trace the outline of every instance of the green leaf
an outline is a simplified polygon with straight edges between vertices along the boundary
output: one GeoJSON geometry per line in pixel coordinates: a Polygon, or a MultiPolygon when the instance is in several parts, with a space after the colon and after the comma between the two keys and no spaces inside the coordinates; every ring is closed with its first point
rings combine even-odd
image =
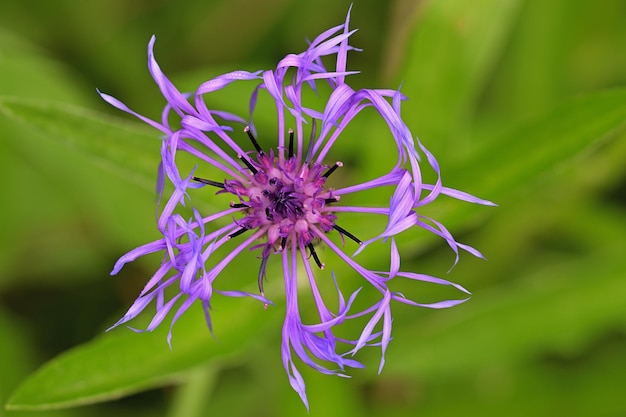
{"type": "MultiPolygon", "coordinates": [[[[104,211],[107,204],[100,204],[103,200],[112,205],[114,198],[105,199],[106,187],[111,176],[103,175],[99,170],[62,146],[57,146],[42,135],[12,117],[4,117],[0,110],[0,127],[3,149],[0,153],[0,187],[6,196],[0,211],[3,216],[12,220],[3,223],[0,250],[0,291],[12,286],[44,282],[57,286],[86,275],[82,271],[97,269],[97,262],[107,250],[102,247],[110,240],[97,231],[103,222],[93,220],[98,210],[104,211]],[[89,193],[100,197],[99,203],[89,201],[89,193]],[[89,235],[85,233],[85,223],[91,223],[89,235]],[[35,252],[38,262],[29,262],[35,252]]],[[[55,100],[80,104],[97,100],[97,92],[67,65],[26,40],[0,27],[0,96],[20,96],[20,100],[55,100]]],[[[118,241],[115,227],[103,226],[101,230],[109,231],[118,241]]],[[[130,210],[118,201],[118,207],[124,207],[127,214],[130,210]]],[[[119,224],[121,216],[117,215],[114,224],[119,224]]],[[[138,227],[135,219],[135,230],[146,230],[138,227]]]]}
{"type": "Polygon", "coordinates": [[[463,0],[429,1],[416,15],[417,19],[403,54],[406,60],[400,71],[402,90],[410,99],[405,105],[404,114],[409,114],[419,128],[419,136],[429,144],[436,155],[446,147],[459,142],[463,120],[484,83],[495,61],[501,53],[521,3],[519,0],[484,0],[468,2],[463,0]]]}
{"type": "Polygon", "coordinates": [[[136,123],[132,123],[64,103],[5,96],[0,98],[0,114],[33,127],[70,148],[86,154],[100,165],[140,185],[153,189],[157,167],[159,163],[159,147],[160,143],[158,133],[142,127],[136,123]]]}
{"type": "MultiPolygon", "coordinates": [[[[558,174],[591,152],[615,138],[626,129],[626,88],[587,95],[562,106],[538,122],[524,128],[517,129],[488,145],[463,162],[442,168],[445,185],[471,193],[503,205],[519,197],[523,193],[536,186],[544,179],[558,174]]],[[[459,205],[456,200],[442,199],[435,204],[438,218],[453,225],[460,224],[465,221],[469,212],[476,213],[476,207],[469,205],[459,205]]]]}
{"type": "Polygon", "coordinates": [[[122,328],[103,335],[90,342],[68,351],[47,363],[28,378],[13,394],[7,405],[10,410],[44,410],[79,406],[118,398],[138,391],[174,383],[185,376],[185,372],[207,363],[219,363],[235,357],[245,349],[250,342],[267,332],[270,326],[277,328],[280,318],[276,308],[270,307],[265,311],[260,304],[248,305],[253,301],[240,299],[217,300],[213,303],[213,325],[217,339],[212,339],[200,311],[184,314],[175,325],[172,350],[167,347],[166,334],[169,326],[163,325],[152,333],[137,334],[122,328]]]}
{"type": "Polygon", "coordinates": [[[515,23],[515,27],[507,43],[507,48],[498,64],[497,70],[490,79],[488,90],[481,100],[481,115],[486,122],[498,124],[502,119],[519,122],[533,120],[553,108],[565,98],[570,98],[575,94],[624,84],[626,57],[622,54],[625,36],[621,17],[622,3],[618,0],[609,0],[598,4],[586,1],[555,0],[550,2],[526,1],[515,23]]]}
{"type": "Polygon", "coordinates": [[[0,95],[18,95],[22,97],[33,97],[84,103],[91,92],[83,83],[81,78],[72,73],[68,66],[61,64],[59,60],[50,57],[37,46],[32,44],[25,39],[0,27],[0,95]]]}
{"type": "Polygon", "coordinates": [[[396,337],[390,351],[398,360],[387,360],[386,370],[395,373],[418,374],[426,378],[448,377],[453,373],[461,375],[472,374],[488,366],[499,363],[523,363],[545,352],[556,352],[565,356],[575,356],[587,349],[599,338],[615,329],[624,329],[624,291],[623,272],[626,268],[626,259],[622,255],[626,239],[621,231],[626,226],[621,211],[602,210],[596,203],[583,208],[573,208],[565,223],[570,224],[573,218],[580,223],[594,219],[591,224],[579,224],[578,236],[584,236],[595,249],[588,253],[569,254],[549,263],[529,259],[527,268],[521,271],[509,271],[509,276],[501,285],[476,292],[470,302],[452,310],[430,314],[426,319],[417,322],[405,315],[395,315],[395,323],[403,327],[401,335],[396,337]],[[406,335],[420,334],[418,344],[406,335]],[[459,351],[459,340],[463,341],[459,351]]]}
{"type": "Polygon", "coordinates": [[[559,108],[540,121],[526,128],[518,129],[509,136],[492,143],[480,153],[455,170],[455,186],[460,183],[462,189],[475,191],[485,197],[497,199],[501,196],[508,196],[535,184],[534,182],[551,173],[556,174],[577,159],[598,148],[625,130],[626,126],[626,88],[592,94],[579,98],[559,108]]]}
{"type": "Polygon", "coordinates": [[[217,383],[219,370],[217,366],[204,366],[189,372],[183,383],[179,385],[171,402],[171,407],[168,413],[169,417],[200,417],[206,415],[206,410],[212,398],[212,393],[217,383]]]}
{"type": "Polygon", "coordinates": [[[9,343],[2,343],[0,346],[0,356],[2,363],[2,380],[0,384],[0,402],[4,403],[10,392],[10,390],[14,388],[21,377],[28,372],[32,365],[34,355],[29,343],[30,341],[27,336],[23,324],[3,309],[0,309],[0,331],[3,336],[9,343]]]}

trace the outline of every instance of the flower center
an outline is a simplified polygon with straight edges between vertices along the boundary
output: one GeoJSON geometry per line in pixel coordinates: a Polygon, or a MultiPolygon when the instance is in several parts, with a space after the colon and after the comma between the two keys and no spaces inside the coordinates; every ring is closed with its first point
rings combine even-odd
{"type": "Polygon", "coordinates": [[[309,246],[315,235],[310,226],[318,227],[325,232],[332,231],[336,217],[324,209],[328,201],[336,201],[331,191],[324,188],[326,177],[322,173],[324,167],[319,164],[303,164],[298,167],[295,156],[283,161],[274,155],[272,150],[269,154],[257,152],[257,160],[246,160],[245,164],[252,167],[247,177],[247,184],[225,181],[225,190],[238,196],[245,209],[246,216],[239,223],[241,227],[246,229],[263,228],[267,229],[267,245],[264,251],[264,256],[273,249],[279,251],[285,248],[286,242],[294,239],[300,245],[309,246]]]}
{"type": "Polygon", "coordinates": [[[324,188],[327,178],[337,169],[343,165],[339,162],[330,167],[315,163],[306,162],[299,164],[298,159],[293,153],[293,133],[290,129],[289,153],[287,159],[274,156],[274,150],[270,150],[269,154],[263,151],[247,127],[245,130],[256,150],[256,160],[243,155],[237,156],[247,168],[243,180],[226,180],[222,183],[195,177],[195,181],[223,189],[217,193],[229,192],[238,198],[238,203],[232,202],[231,207],[241,209],[244,217],[235,222],[241,228],[228,236],[233,238],[252,229],[263,229],[268,241],[262,245],[262,261],[259,273],[259,286],[262,293],[262,283],[269,254],[285,250],[290,242],[300,249],[306,246],[319,268],[324,267],[314,249],[313,241],[319,232],[327,233],[334,229],[358,243],[362,243],[358,238],[335,224],[336,216],[325,206],[339,201],[339,197],[334,195],[332,190],[324,188]]]}
{"type": "Polygon", "coordinates": [[[271,221],[277,218],[288,218],[295,222],[299,217],[303,217],[304,213],[304,204],[295,191],[293,184],[285,184],[280,180],[275,177],[269,180],[269,185],[275,187],[263,190],[262,195],[270,202],[266,208],[266,217],[271,221]]]}

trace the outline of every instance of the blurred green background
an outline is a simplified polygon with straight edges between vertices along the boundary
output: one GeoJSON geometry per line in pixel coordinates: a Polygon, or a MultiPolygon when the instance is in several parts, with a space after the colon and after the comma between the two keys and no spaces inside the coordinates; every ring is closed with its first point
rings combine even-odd
{"type": "MultiPolygon", "coordinates": [[[[351,54],[348,67],[362,72],[350,80],[354,87],[398,88],[411,98],[402,109],[408,126],[439,159],[445,184],[499,203],[495,210],[441,198],[426,211],[449,226],[458,239],[483,251],[489,262],[462,256],[459,265],[448,274],[453,258],[443,243],[419,231],[402,239],[403,269],[434,274],[464,285],[475,294],[469,302],[446,311],[427,311],[395,306],[393,338],[382,375],[377,375],[379,351],[372,349],[358,356],[369,368],[352,372],[352,380],[325,376],[303,368],[313,416],[626,416],[623,392],[626,381],[626,88],[626,3],[622,0],[484,0],[378,1],[354,1],[351,26],[359,29],[350,42],[365,51],[351,54]]],[[[261,314],[256,303],[235,299],[214,301],[216,341],[204,329],[200,311],[192,309],[175,329],[172,352],[165,341],[166,328],[151,334],[137,334],[123,328],[104,334],[130,304],[159,261],[158,257],[134,263],[115,279],[108,276],[117,257],[134,247],[157,237],[152,173],[158,156],[159,136],[106,105],[96,94],[96,86],[143,114],[156,118],[164,103],[146,68],[146,46],[151,34],[157,34],[156,55],[161,67],[182,90],[191,91],[199,83],[224,71],[270,69],[286,53],[303,51],[308,39],[343,21],[350,2],[325,0],[314,2],[289,0],[137,1],[109,0],[44,2],[4,0],[0,4],[0,187],[3,196],[0,237],[0,402],[12,404],[13,411],[0,410],[8,416],[303,416],[307,413],[287,381],[280,360],[281,299],[279,278],[269,284],[277,306],[261,314]]],[[[380,146],[381,125],[366,120],[350,129],[355,139],[341,142],[332,157],[345,161],[348,179],[366,178],[392,150],[380,146]]],[[[211,106],[246,114],[248,90],[235,88],[212,99],[211,106]]],[[[230,272],[234,284],[253,289],[257,265],[241,264],[230,272]]],[[[427,301],[458,294],[421,287],[410,294],[427,301]]],[[[358,218],[341,223],[365,237],[369,224],[358,218]]],[[[327,264],[349,285],[351,271],[329,260],[327,264]]],[[[372,265],[387,268],[386,249],[370,256],[372,265]]],[[[260,116],[259,126],[271,126],[271,117],[260,116]]]]}

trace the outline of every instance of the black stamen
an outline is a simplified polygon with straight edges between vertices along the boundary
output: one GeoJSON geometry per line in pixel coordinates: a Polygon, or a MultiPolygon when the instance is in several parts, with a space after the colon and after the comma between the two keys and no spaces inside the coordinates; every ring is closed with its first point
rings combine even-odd
{"type": "Polygon", "coordinates": [[[339,167],[343,166],[342,162],[336,162],[335,165],[328,169],[322,176],[326,178],[327,178],[339,167]]]}
{"type": "Polygon", "coordinates": [[[288,238],[284,237],[281,239],[280,248],[281,251],[285,249],[286,247],[287,239],[288,238]]]}
{"type": "Polygon", "coordinates": [[[309,142],[306,154],[305,163],[308,164],[311,160],[315,141],[316,129],[316,121],[314,118],[312,121],[312,128],[309,142]]]}
{"type": "Polygon", "coordinates": [[[269,256],[264,256],[262,259],[258,275],[258,285],[261,295],[264,296],[263,279],[267,280],[266,275],[266,269],[269,258],[269,256]]]}
{"type": "Polygon", "coordinates": [[[230,235],[227,237],[232,238],[236,237],[244,233],[249,230],[248,228],[244,227],[242,227],[242,228],[235,232],[230,234],[230,235]]]}
{"type": "Polygon", "coordinates": [[[209,185],[220,188],[225,188],[225,185],[222,183],[210,180],[197,177],[193,177],[192,179],[197,182],[203,183],[204,184],[209,185]]]}
{"type": "Polygon", "coordinates": [[[244,156],[240,155],[238,155],[238,158],[242,160],[243,162],[253,174],[255,174],[259,171],[251,164],[251,162],[247,160],[244,156]]]}
{"type": "Polygon", "coordinates": [[[292,129],[289,129],[289,138],[288,153],[288,157],[291,158],[292,158],[294,154],[294,150],[293,148],[294,146],[293,141],[294,137],[294,133],[292,129]]]}
{"type": "Polygon", "coordinates": [[[328,198],[324,200],[326,205],[327,204],[334,203],[339,201],[339,199],[335,197],[331,198],[328,198]]]}
{"type": "Polygon", "coordinates": [[[260,146],[255,138],[252,133],[249,126],[245,126],[244,131],[248,136],[254,147],[259,154],[264,154],[260,146]]]}
{"type": "Polygon", "coordinates": [[[230,206],[232,207],[230,208],[248,208],[250,207],[246,204],[242,203],[237,203],[231,202],[230,206]]]}
{"type": "Polygon", "coordinates": [[[348,237],[360,245],[362,244],[362,241],[346,230],[339,226],[335,224],[335,225],[331,226],[340,233],[348,237]]]}
{"type": "Polygon", "coordinates": [[[317,265],[320,269],[324,269],[324,264],[322,263],[321,262],[311,242],[307,246],[309,249],[313,258],[317,265]]]}
{"type": "Polygon", "coordinates": [[[273,221],[273,215],[270,210],[269,207],[266,207],[265,212],[267,221],[273,221]]]}

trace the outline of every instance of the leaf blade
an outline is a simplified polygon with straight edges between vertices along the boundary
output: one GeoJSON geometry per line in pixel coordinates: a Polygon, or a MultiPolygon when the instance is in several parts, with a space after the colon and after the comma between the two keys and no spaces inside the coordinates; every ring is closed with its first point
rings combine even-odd
{"type": "MultiPolygon", "coordinates": [[[[511,131],[510,136],[501,136],[466,159],[442,168],[445,176],[444,181],[448,187],[462,190],[502,205],[514,200],[533,187],[538,186],[544,178],[556,175],[597,148],[618,137],[626,128],[626,89],[617,89],[583,96],[563,105],[542,119],[525,127],[511,131]]],[[[436,202],[437,218],[442,220],[446,225],[458,226],[466,222],[469,214],[479,211],[475,205],[459,205],[455,199],[441,199],[436,202]]]]}
{"type": "Polygon", "coordinates": [[[419,9],[403,55],[406,59],[400,71],[403,77],[402,90],[411,100],[405,104],[405,114],[410,114],[420,128],[420,137],[428,142],[436,142],[432,149],[436,155],[445,147],[460,142],[464,137],[465,120],[495,61],[504,48],[506,39],[513,27],[512,23],[517,15],[522,2],[518,0],[482,0],[469,3],[461,0],[454,0],[444,2],[428,1],[423,10],[419,9]]]}
{"type": "Polygon", "coordinates": [[[27,98],[3,96],[0,99],[0,112],[8,118],[30,126],[51,137],[65,146],[83,153],[100,165],[146,188],[153,189],[156,172],[159,161],[159,145],[158,134],[142,127],[137,123],[133,123],[65,103],[27,98]]]}
{"type": "Polygon", "coordinates": [[[268,326],[278,323],[277,313],[270,308],[259,315],[258,308],[239,308],[238,299],[224,304],[216,300],[214,308],[219,309],[219,314],[214,315],[214,327],[218,329],[221,341],[212,340],[199,311],[183,315],[174,328],[176,335],[171,352],[166,342],[167,326],[162,326],[152,333],[137,334],[127,329],[117,329],[64,353],[48,362],[23,382],[13,394],[7,404],[7,408],[13,410],[45,410],[75,407],[119,398],[140,391],[176,382],[183,373],[201,365],[226,360],[237,356],[249,341],[265,333],[268,326]]]}

